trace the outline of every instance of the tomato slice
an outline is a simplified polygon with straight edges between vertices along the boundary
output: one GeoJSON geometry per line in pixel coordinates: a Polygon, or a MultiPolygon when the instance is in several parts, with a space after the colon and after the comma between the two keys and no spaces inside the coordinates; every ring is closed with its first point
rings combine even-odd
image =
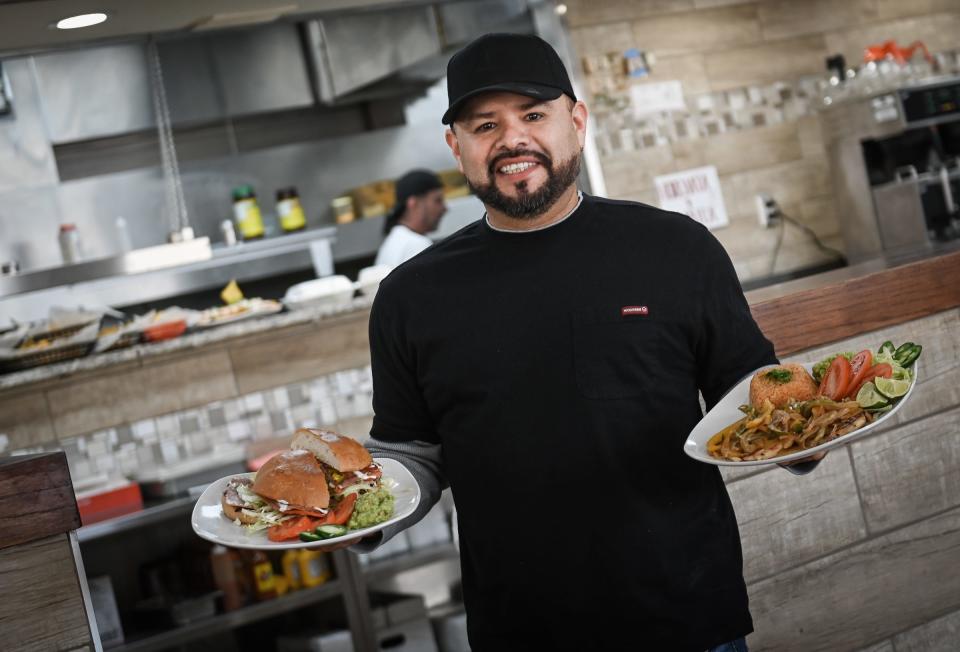
{"type": "Polygon", "coordinates": [[[358,497],[356,493],[344,497],[333,511],[332,516],[328,513],[328,519],[325,524],[344,525],[347,523],[351,515],[358,497]]]}
{"type": "Polygon", "coordinates": [[[850,363],[843,355],[838,355],[833,361],[826,372],[819,388],[819,394],[827,397],[835,401],[840,400],[844,395],[846,389],[850,382],[852,371],[850,363]]]}
{"type": "Polygon", "coordinates": [[[297,538],[300,533],[312,530],[322,523],[323,519],[319,519],[306,516],[302,516],[295,519],[290,519],[283,522],[268,529],[268,539],[276,542],[288,540],[297,538]]]}
{"type": "Polygon", "coordinates": [[[851,380],[844,390],[843,395],[849,397],[852,390],[859,387],[867,373],[871,370],[872,364],[872,352],[869,350],[863,350],[855,355],[850,362],[851,366],[851,380]]]}
{"type": "Polygon", "coordinates": [[[861,388],[867,383],[872,381],[878,377],[891,378],[892,376],[893,370],[891,365],[886,363],[879,363],[869,369],[859,384],[855,386],[849,396],[855,399],[861,388]]]}

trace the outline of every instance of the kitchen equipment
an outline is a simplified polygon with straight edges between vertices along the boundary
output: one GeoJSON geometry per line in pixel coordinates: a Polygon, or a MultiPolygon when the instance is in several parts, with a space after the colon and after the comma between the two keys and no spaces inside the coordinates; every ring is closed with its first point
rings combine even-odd
{"type": "Polygon", "coordinates": [[[836,103],[823,111],[823,133],[830,160],[840,226],[850,263],[860,262],[883,252],[929,245],[935,242],[960,238],[960,212],[957,205],[960,190],[960,78],[954,77],[901,87],[893,91],[876,92],[868,96],[836,103]]]}

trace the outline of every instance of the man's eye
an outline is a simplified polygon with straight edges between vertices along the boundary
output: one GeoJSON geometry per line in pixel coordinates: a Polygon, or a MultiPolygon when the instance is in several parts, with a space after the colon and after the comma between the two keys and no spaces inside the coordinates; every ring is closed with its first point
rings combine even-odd
{"type": "Polygon", "coordinates": [[[475,130],[476,133],[487,131],[494,128],[495,124],[491,122],[480,124],[475,130]]]}
{"type": "Polygon", "coordinates": [[[542,113],[535,112],[528,114],[524,117],[528,121],[537,121],[541,120],[546,116],[542,113]]]}

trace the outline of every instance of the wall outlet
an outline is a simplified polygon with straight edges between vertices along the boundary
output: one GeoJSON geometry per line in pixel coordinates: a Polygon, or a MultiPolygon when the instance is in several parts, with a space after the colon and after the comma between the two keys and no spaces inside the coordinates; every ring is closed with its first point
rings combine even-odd
{"type": "Polygon", "coordinates": [[[762,193],[755,195],[755,201],[757,213],[758,221],[761,227],[766,228],[771,228],[778,225],[780,221],[780,209],[776,202],[771,196],[762,193]]]}

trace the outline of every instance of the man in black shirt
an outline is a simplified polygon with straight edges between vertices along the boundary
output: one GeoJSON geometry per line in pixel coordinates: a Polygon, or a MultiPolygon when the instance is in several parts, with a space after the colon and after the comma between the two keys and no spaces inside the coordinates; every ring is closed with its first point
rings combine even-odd
{"type": "Polygon", "coordinates": [[[448,482],[458,509],[463,586],[470,642],[473,650],[746,650],[742,638],[752,631],[736,520],[718,468],[693,461],[682,452],[683,442],[702,416],[698,390],[710,409],[733,384],[758,367],[777,362],[773,349],[754,323],[728,255],[707,229],[687,217],[641,204],[582,195],[575,185],[586,129],[587,107],[577,101],[561,61],[550,46],[534,36],[495,34],[477,39],[449,60],[447,141],[472,188],[485,205],[487,215],[397,268],[380,286],[369,320],[375,414],[371,435],[374,454],[399,459],[416,475],[424,496],[418,515],[425,513],[448,482]]]}

